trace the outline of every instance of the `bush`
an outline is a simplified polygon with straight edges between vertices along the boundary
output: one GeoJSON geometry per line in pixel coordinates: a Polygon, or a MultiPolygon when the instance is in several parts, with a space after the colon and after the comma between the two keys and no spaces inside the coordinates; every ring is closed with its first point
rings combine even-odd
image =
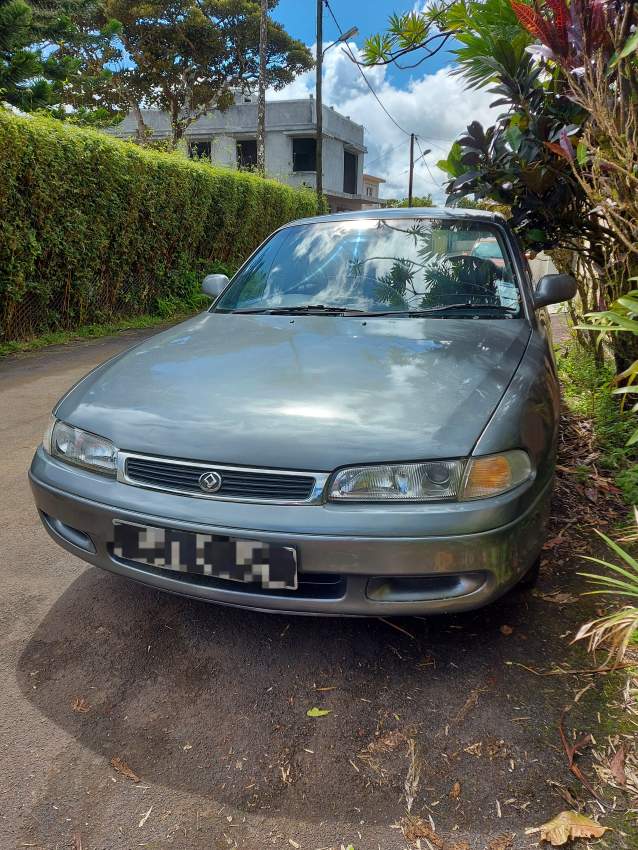
{"type": "Polygon", "coordinates": [[[197,294],[202,273],[236,268],[265,237],[288,220],[316,214],[316,199],[312,191],[293,189],[277,182],[156,151],[149,151],[89,129],[81,129],[43,117],[18,117],[0,110],[0,341],[24,338],[49,331],[149,313],[167,314],[176,303],[200,306],[197,294]]]}
{"type": "MultiPolygon", "coordinates": [[[[595,462],[596,468],[612,474],[626,501],[633,505],[638,504],[638,447],[627,443],[635,429],[635,418],[629,409],[621,410],[621,398],[613,393],[614,385],[614,367],[609,358],[599,365],[590,351],[573,340],[566,344],[557,347],[557,363],[565,403],[573,412],[590,420],[593,428],[596,450],[601,453],[595,462]]],[[[589,476],[592,467],[583,467],[582,472],[586,481],[589,476]]]]}

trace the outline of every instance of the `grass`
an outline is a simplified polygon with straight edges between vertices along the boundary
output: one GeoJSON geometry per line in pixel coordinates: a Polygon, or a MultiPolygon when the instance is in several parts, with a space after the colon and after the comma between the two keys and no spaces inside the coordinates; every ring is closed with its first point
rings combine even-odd
{"type": "Polygon", "coordinates": [[[573,341],[566,345],[561,343],[557,350],[557,363],[565,403],[574,412],[592,420],[597,446],[601,454],[597,464],[604,470],[612,474],[627,503],[633,505],[638,503],[638,451],[636,446],[627,447],[627,442],[636,428],[636,416],[628,410],[622,410],[619,397],[612,394],[615,371],[613,362],[607,359],[602,365],[596,364],[592,355],[573,341]]]}
{"type": "Polygon", "coordinates": [[[112,335],[124,330],[150,328],[161,325],[182,320],[192,315],[193,311],[178,310],[166,315],[143,315],[128,319],[123,319],[111,322],[85,325],[71,331],[58,331],[46,333],[28,340],[4,342],[0,344],[0,357],[37,350],[53,345],[62,345],[81,340],[98,338],[112,335]]]}

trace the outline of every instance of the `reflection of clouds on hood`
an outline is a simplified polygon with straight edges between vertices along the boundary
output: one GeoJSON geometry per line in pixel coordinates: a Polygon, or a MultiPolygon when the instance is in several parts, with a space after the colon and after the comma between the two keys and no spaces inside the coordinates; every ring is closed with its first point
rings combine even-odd
{"type": "MultiPolygon", "coordinates": [[[[366,68],[365,73],[387,110],[402,127],[417,134],[422,149],[432,151],[415,164],[414,195],[432,194],[435,202],[443,202],[446,198],[442,188],[447,176],[436,167],[436,161],[446,157],[452,142],[473,119],[486,124],[492,123],[497,113],[488,107],[494,96],[485,91],[465,90],[462,78],[450,74],[451,66],[429,74],[423,68],[415,68],[404,89],[398,88],[388,80],[385,67],[366,68]]],[[[335,46],[325,55],[323,98],[325,104],[365,126],[365,143],[368,148],[363,169],[385,179],[387,183],[380,187],[382,197],[403,197],[407,195],[409,139],[385,114],[366,85],[357,68],[340,46],[335,46]]],[[[315,70],[302,74],[280,92],[269,92],[269,99],[275,100],[307,97],[315,91],[315,70]]],[[[356,56],[360,56],[358,49],[352,41],[351,47],[356,56]]],[[[417,147],[415,156],[421,155],[417,147]]]]}

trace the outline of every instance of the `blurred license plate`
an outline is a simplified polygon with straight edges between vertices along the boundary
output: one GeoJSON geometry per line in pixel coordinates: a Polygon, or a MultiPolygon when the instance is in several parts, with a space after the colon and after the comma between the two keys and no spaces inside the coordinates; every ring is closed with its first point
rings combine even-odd
{"type": "Polygon", "coordinates": [[[257,583],[266,589],[297,589],[297,567],[296,550],[290,547],[274,546],[264,542],[141,525],[114,520],[114,555],[119,558],[157,568],[184,573],[204,575],[226,580],[247,583],[257,583]]]}

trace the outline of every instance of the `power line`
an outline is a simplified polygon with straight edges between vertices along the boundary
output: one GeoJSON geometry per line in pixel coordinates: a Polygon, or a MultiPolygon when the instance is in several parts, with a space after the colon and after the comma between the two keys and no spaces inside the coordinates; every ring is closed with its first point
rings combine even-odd
{"type": "Polygon", "coordinates": [[[424,160],[424,163],[431,179],[435,185],[440,185],[443,181],[437,181],[434,177],[425,157],[425,154],[422,149],[417,138],[416,142],[418,147],[421,154],[419,158],[424,160]]]}
{"type": "Polygon", "coordinates": [[[399,149],[400,147],[403,148],[405,142],[401,142],[394,146],[384,153],[380,155],[372,160],[366,163],[366,167],[370,167],[373,164],[381,160],[381,159],[385,159],[388,155],[399,149]]]}
{"type": "MultiPolygon", "coordinates": [[[[396,120],[387,109],[379,97],[364,73],[352,51],[348,43],[344,41],[344,46],[360,73],[368,88],[384,112],[396,127],[407,136],[411,135],[410,131],[405,130],[396,120]]],[[[325,5],[329,12],[340,34],[344,33],[332,9],[328,0],[325,0],[325,5]]]]}
{"type": "MultiPolygon", "coordinates": [[[[388,110],[383,103],[366,76],[351,48],[347,42],[344,42],[344,47],[353,62],[357,68],[368,88],[384,112],[396,127],[408,137],[412,134],[401,126],[388,110]]],[[[331,6],[329,0],[324,0],[325,5],[329,12],[340,34],[344,34],[331,6]]],[[[420,138],[425,142],[434,146],[445,152],[446,150],[443,146],[437,145],[434,139],[419,136],[415,134],[416,139],[420,138]]],[[[441,138],[441,141],[454,141],[451,139],[445,139],[441,138]]]]}

